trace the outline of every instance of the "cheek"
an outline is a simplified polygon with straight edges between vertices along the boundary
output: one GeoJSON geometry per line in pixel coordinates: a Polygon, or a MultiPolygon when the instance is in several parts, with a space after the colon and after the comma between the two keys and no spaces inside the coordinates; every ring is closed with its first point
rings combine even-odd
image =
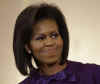
{"type": "Polygon", "coordinates": [[[62,49],[63,49],[63,41],[61,37],[60,37],[57,42],[58,47],[62,49]]]}
{"type": "Polygon", "coordinates": [[[41,49],[43,45],[42,43],[38,42],[32,42],[31,45],[31,49],[35,57],[37,57],[38,56],[41,49]]]}

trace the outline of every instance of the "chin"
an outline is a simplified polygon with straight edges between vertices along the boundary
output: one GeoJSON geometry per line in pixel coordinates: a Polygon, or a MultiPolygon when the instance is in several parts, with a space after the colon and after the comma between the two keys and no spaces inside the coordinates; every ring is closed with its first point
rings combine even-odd
{"type": "Polygon", "coordinates": [[[60,60],[58,59],[47,59],[49,60],[45,61],[45,64],[56,64],[60,62],[60,60]]]}

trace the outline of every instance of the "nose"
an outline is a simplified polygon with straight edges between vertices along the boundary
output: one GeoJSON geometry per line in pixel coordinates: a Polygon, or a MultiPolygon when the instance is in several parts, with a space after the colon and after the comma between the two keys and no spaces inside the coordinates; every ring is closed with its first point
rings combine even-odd
{"type": "Polygon", "coordinates": [[[44,44],[45,42],[45,46],[47,46],[47,47],[55,45],[55,40],[53,39],[49,36],[47,36],[47,39],[46,37],[44,44]]]}

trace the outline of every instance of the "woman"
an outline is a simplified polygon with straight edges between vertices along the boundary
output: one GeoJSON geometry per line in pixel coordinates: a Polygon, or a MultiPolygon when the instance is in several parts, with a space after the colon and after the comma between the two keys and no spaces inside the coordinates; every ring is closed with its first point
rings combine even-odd
{"type": "Polygon", "coordinates": [[[93,64],[83,64],[78,62],[74,62],[67,60],[68,53],[69,49],[69,35],[67,26],[65,20],[64,16],[60,10],[55,6],[50,4],[42,3],[44,4],[36,5],[32,5],[23,10],[19,16],[18,17],[16,21],[14,32],[13,47],[16,65],[19,71],[22,75],[27,75],[28,77],[21,82],[19,83],[22,84],[100,84],[100,66],[93,64]],[[38,68],[35,68],[32,63],[32,60],[33,58],[38,68]]]}

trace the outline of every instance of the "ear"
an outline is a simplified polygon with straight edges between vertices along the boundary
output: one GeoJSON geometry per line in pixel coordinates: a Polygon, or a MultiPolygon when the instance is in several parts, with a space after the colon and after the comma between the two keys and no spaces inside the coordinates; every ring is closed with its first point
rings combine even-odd
{"type": "Polygon", "coordinates": [[[31,50],[27,44],[25,44],[25,48],[28,53],[31,54],[31,50]]]}

